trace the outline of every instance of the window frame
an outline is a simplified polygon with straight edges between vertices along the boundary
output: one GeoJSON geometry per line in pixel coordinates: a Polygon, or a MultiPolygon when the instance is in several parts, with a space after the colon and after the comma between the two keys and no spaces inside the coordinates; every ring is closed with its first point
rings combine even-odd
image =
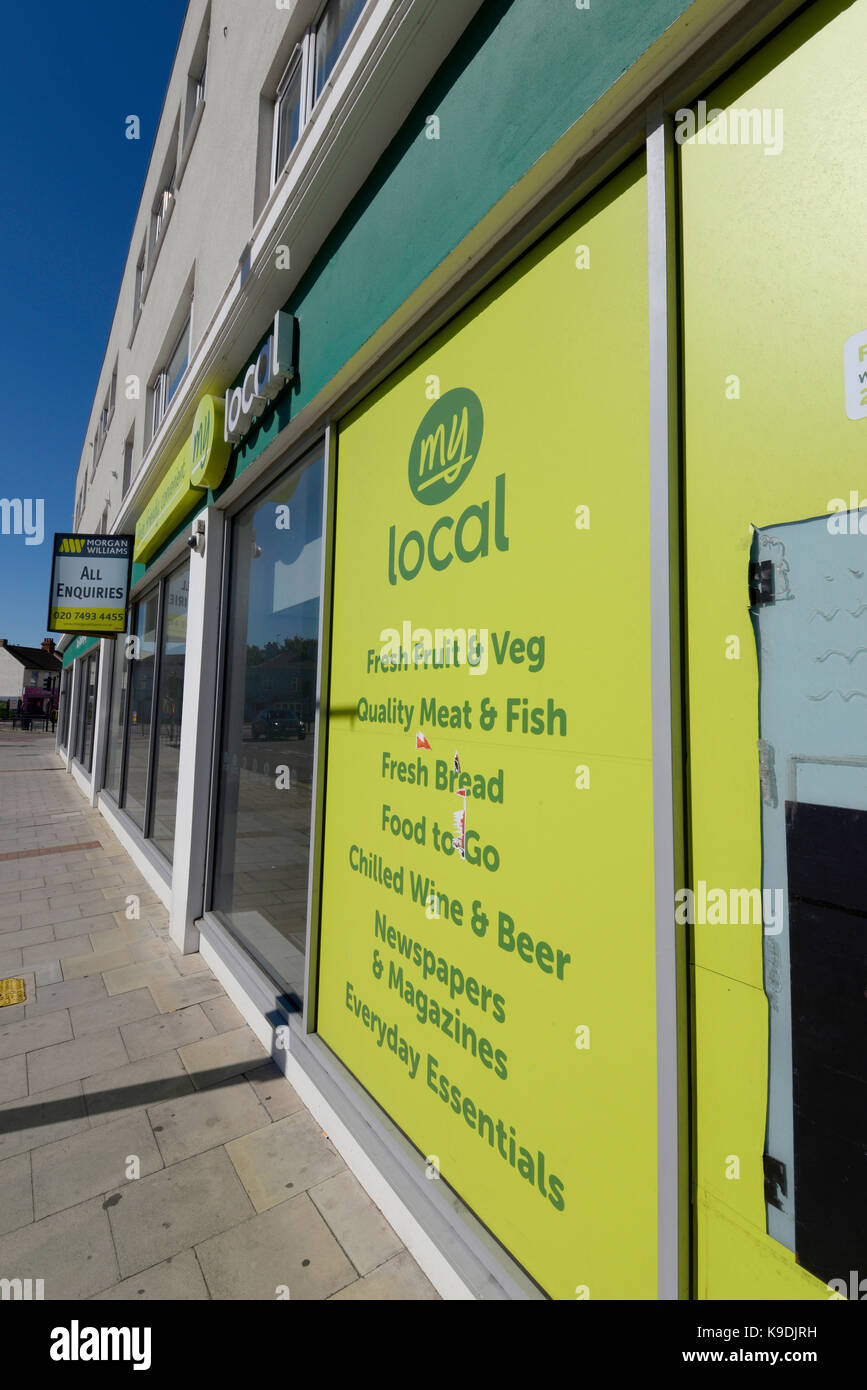
{"type": "Polygon", "coordinates": [[[299,142],[308,120],[308,100],[310,69],[310,56],[309,31],[307,31],[295,47],[279,81],[274,101],[274,114],[272,138],[271,173],[271,189],[275,187],[299,142]],[[278,165],[279,139],[281,112],[281,106],[294,76],[300,71],[299,130],[297,139],[288,153],[282,165],[278,165]]]}
{"type": "MultiPolygon", "coordinates": [[[[125,632],[115,638],[114,660],[129,660],[123,720],[119,751],[119,771],[117,800],[108,789],[106,793],[112,802],[132,823],[136,835],[146,842],[171,872],[173,863],[152,839],[155,793],[158,777],[157,747],[159,740],[159,718],[158,701],[162,672],[168,585],[177,574],[190,565],[189,557],[185,556],[165,568],[130,604],[125,632]],[[151,695],[151,717],[148,738],[147,766],[143,796],[144,811],[140,827],[127,808],[127,785],[129,738],[134,665],[140,658],[128,659],[122,649],[119,654],[117,642],[124,643],[137,632],[140,607],[155,595],[157,599],[157,609],[151,695]]],[[[111,677],[111,691],[114,695],[114,666],[111,677]]],[[[108,715],[111,721],[112,713],[110,701],[108,715]]],[[[109,754],[106,740],[106,760],[109,754]]]]}
{"type": "Polygon", "coordinates": [[[164,357],[162,366],[155,373],[150,390],[149,411],[150,444],[155,439],[171,403],[180,390],[183,381],[190,364],[190,353],[192,326],[192,304],[191,302],[182,327],[173,343],[171,349],[164,357]],[[186,359],[175,389],[171,396],[167,395],[169,383],[168,375],[170,366],[186,334],[186,359]],[[160,408],[158,418],[156,412],[159,404],[160,408]]]}
{"type": "Polygon", "coordinates": [[[246,510],[263,502],[283,477],[321,456],[323,473],[321,505],[323,554],[321,570],[313,728],[308,732],[313,744],[305,958],[305,988],[300,1010],[303,1020],[313,1019],[315,1011],[315,982],[318,969],[319,891],[317,882],[324,818],[324,744],[327,723],[323,701],[328,678],[330,630],[329,563],[334,516],[333,495],[335,433],[333,424],[328,420],[313,438],[282,453],[260,478],[223,512],[223,540],[220,581],[220,616],[215,664],[215,687],[217,694],[211,724],[211,756],[205,844],[203,887],[203,915],[219,926],[272,982],[278,981],[273,969],[229,920],[229,916],[214,905],[219,817],[222,736],[231,639],[234,525],[246,510]]]}
{"type": "MultiPolygon", "coordinates": [[[[270,192],[276,187],[304,133],[314,116],[316,106],[322,93],[317,94],[315,90],[316,41],[318,31],[333,0],[323,0],[313,19],[297,42],[278,82],[273,102],[273,119],[270,192]],[[278,167],[278,151],[281,102],[292,79],[300,65],[301,72],[298,138],[287,155],[282,165],[278,167]]],[[[358,28],[367,7],[365,0],[343,47],[337,57],[332,73],[340,62],[352,36],[358,28]]]]}

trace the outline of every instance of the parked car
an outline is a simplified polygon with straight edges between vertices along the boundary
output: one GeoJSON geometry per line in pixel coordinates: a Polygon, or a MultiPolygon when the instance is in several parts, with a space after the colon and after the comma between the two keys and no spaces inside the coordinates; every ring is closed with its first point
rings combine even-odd
{"type": "Polygon", "coordinates": [[[260,711],[252,721],[251,730],[254,739],[293,738],[304,739],[306,735],[306,725],[296,714],[284,708],[276,707],[260,711]]]}

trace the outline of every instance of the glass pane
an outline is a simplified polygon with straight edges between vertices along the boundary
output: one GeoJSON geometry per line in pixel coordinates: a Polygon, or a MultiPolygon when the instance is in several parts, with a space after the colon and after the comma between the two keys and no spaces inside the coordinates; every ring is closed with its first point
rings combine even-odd
{"type": "Polygon", "coordinates": [[[277,176],[282,171],[291,152],[297,142],[300,131],[301,97],[301,65],[299,61],[279,100],[276,169],[277,176]]]}
{"type": "Polygon", "coordinates": [[[183,695],[189,580],[189,562],[169,578],[165,587],[165,611],[160,673],[159,697],[157,706],[158,734],[156,753],[155,786],[151,839],[168,860],[172,861],[178,789],[178,776],[183,695]]]}
{"type": "Polygon", "coordinates": [[[331,0],[316,31],[315,77],[315,101],[329,77],[363,9],[365,0],[331,0]]]}
{"type": "Polygon", "coordinates": [[[287,475],[233,522],[226,677],[221,735],[213,905],[270,973],[299,1000],[303,997],[318,643],[322,525],[323,457],[319,454],[287,475]]]}
{"type": "Polygon", "coordinates": [[[114,644],[111,694],[108,721],[107,751],[105,789],[115,800],[119,800],[123,731],[123,727],[126,704],[128,667],[126,635],[116,637],[114,644]]]}
{"type": "Polygon", "coordinates": [[[58,730],[60,747],[67,748],[67,743],[69,731],[69,699],[71,684],[71,669],[67,669],[62,675],[58,711],[58,730]]]}
{"type": "Polygon", "coordinates": [[[86,681],[86,700],[84,714],[85,723],[84,732],[84,742],[82,764],[88,772],[92,770],[95,716],[96,687],[98,670],[98,656],[94,653],[87,658],[86,681]]]}
{"type": "Polygon", "coordinates": [[[138,639],[138,656],[130,662],[129,685],[130,717],[126,755],[126,780],[124,808],[140,828],[144,830],[149,744],[150,738],[158,611],[157,590],[139,603],[137,607],[134,632],[138,639]]]}
{"type": "Polygon", "coordinates": [[[188,319],[179,341],[166,369],[167,386],[165,407],[167,408],[175,393],[188,364],[189,334],[190,324],[188,319]]]}

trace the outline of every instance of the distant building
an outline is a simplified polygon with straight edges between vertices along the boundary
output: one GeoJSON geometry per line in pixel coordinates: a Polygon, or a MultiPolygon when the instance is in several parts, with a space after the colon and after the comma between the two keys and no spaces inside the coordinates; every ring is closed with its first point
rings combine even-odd
{"type": "Polygon", "coordinates": [[[38,688],[51,693],[58,692],[62,665],[60,658],[54,653],[55,641],[47,637],[38,648],[11,644],[4,638],[0,638],[0,698],[15,700],[23,698],[26,689],[38,688]]]}

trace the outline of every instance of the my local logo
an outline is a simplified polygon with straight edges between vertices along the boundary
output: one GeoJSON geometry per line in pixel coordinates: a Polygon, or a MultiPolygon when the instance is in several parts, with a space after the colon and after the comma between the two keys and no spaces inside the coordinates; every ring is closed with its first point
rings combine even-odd
{"type": "Polygon", "coordinates": [[[456,388],[447,392],[428,410],[417,431],[409,456],[409,485],[418,502],[431,506],[445,501],[464,483],[472,468],[481,446],[484,422],[481,402],[474,392],[466,388],[456,388]]]}
{"type": "MultiPolygon", "coordinates": [[[[481,445],[484,421],[480,399],[470,389],[456,388],[447,392],[428,410],[417,431],[410,452],[408,475],[412,495],[425,506],[442,505],[462,486],[473,467],[481,445]]],[[[398,541],[394,524],[389,529],[388,554],[388,578],[391,585],[416,578],[426,562],[436,571],[446,570],[455,559],[465,564],[488,555],[492,528],[494,548],[504,553],[510,546],[505,530],[506,496],[505,473],[495,478],[493,502],[469,503],[457,518],[445,512],[436,518],[427,536],[412,528],[398,541]]]]}
{"type": "Polygon", "coordinates": [[[255,358],[248,366],[241,385],[226,392],[224,415],[224,438],[227,443],[238,443],[288,382],[294,379],[295,318],[283,310],[275,315],[273,331],[255,358]]]}

